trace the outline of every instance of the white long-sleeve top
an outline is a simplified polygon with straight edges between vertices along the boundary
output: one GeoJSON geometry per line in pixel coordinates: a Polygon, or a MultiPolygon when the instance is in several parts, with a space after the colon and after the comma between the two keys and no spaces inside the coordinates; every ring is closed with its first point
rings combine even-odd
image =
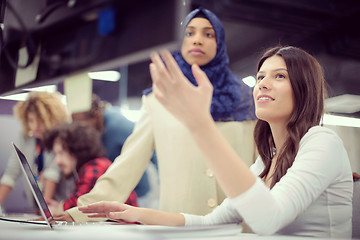
{"type": "MultiPolygon", "coordinates": [[[[282,178],[271,190],[258,177],[255,184],[245,192],[232,199],[228,198],[210,214],[203,216],[184,214],[186,225],[236,223],[244,220],[256,234],[273,234],[324,237],[351,238],[353,181],[351,169],[347,153],[340,138],[332,130],[317,126],[310,129],[301,140],[298,153],[293,164],[282,178]]],[[[257,176],[264,170],[264,165],[260,156],[250,168],[253,173],[257,176]]]]}

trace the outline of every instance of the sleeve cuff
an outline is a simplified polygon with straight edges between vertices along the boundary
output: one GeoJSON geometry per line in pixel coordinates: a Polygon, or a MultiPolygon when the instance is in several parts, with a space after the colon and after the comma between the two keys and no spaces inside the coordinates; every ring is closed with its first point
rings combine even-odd
{"type": "Polygon", "coordinates": [[[13,188],[15,186],[16,182],[14,179],[7,175],[3,175],[3,177],[1,179],[0,183],[6,185],[7,185],[13,188]]]}
{"type": "Polygon", "coordinates": [[[43,174],[43,177],[47,179],[51,180],[57,183],[60,181],[60,173],[58,169],[46,169],[43,174]]]}
{"type": "Polygon", "coordinates": [[[182,214],[184,216],[185,220],[185,226],[202,225],[202,217],[204,216],[192,215],[193,214],[179,213],[182,214]]]}

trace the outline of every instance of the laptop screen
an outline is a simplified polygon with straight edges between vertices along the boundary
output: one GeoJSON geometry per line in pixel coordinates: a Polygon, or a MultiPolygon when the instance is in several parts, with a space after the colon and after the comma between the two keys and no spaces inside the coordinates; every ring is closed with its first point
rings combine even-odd
{"type": "Polygon", "coordinates": [[[44,198],[42,193],[36,181],[32,171],[26,158],[24,154],[17,148],[15,144],[13,144],[14,147],[18,156],[18,158],[22,166],[23,171],[27,178],[30,185],[31,190],[33,193],[35,199],[40,209],[40,210],[46,219],[51,222],[53,218],[44,198]]]}

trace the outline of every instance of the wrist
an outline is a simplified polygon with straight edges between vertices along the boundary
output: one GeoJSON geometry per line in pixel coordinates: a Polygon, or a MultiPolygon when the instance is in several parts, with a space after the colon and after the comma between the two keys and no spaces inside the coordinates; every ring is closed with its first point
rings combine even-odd
{"type": "Polygon", "coordinates": [[[205,134],[207,132],[215,125],[215,123],[211,115],[210,114],[206,116],[205,116],[202,118],[197,119],[196,122],[195,122],[188,127],[189,130],[194,137],[205,134]]]}
{"type": "Polygon", "coordinates": [[[152,215],[151,213],[151,209],[138,207],[134,207],[135,210],[136,208],[136,216],[134,220],[134,222],[138,222],[142,224],[148,225],[152,223],[148,221],[151,220],[152,215]]]}
{"type": "Polygon", "coordinates": [[[200,133],[207,130],[208,128],[214,124],[214,121],[211,114],[207,114],[192,120],[192,121],[187,124],[187,127],[192,134],[195,134],[200,133]]]}

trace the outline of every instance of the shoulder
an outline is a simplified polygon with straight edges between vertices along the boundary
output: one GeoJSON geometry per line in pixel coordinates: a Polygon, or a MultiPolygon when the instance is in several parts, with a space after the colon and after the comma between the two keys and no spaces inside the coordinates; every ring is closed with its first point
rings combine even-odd
{"type": "Polygon", "coordinates": [[[313,159],[313,161],[324,161],[328,163],[330,162],[337,165],[345,163],[348,164],[349,160],[348,157],[347,152],[341,139],[334,131],[325,127],[317,126],[310,128],[301,140],[299,145],[299,149],[296,159],[313,159]]]}
{"type": "Polygon", "coordinates": [[[96,158],[94,159],[89,161],[82,166],[80,172],[85,172],[97,170],[105,170],[110,166],[112,162],[109,159],[105,158],[96,158]]]}
{"type": "Polygon", "coordinates": [[[262,171],[263,171],[265,166],[264,165],[262,158],[259,156],[258,156],[254,163],[250,166],[250,170],[252,171],[255,176],[259,176],[262,171]]]}
{"type": "Polygon", "coordinates": [[[311,128],[310,128],[306,134],[303,137],[300,142],[300,148],[305,145],[309,145],[309,143],[322,146],[327,145],[327,146],[332,145],[336,145],[343,146],[343,143],[341,139],[337,134],[337,133],[330,129],[325,127],[319,126],[315,126],[311,128]]]}
{"type": "Polygon", "coordinates": [[[86,163],[85,165],[90,166],[110,166],[112,162],[107,158],[103,157],[101,158],[96,158],[86,163]]]}

